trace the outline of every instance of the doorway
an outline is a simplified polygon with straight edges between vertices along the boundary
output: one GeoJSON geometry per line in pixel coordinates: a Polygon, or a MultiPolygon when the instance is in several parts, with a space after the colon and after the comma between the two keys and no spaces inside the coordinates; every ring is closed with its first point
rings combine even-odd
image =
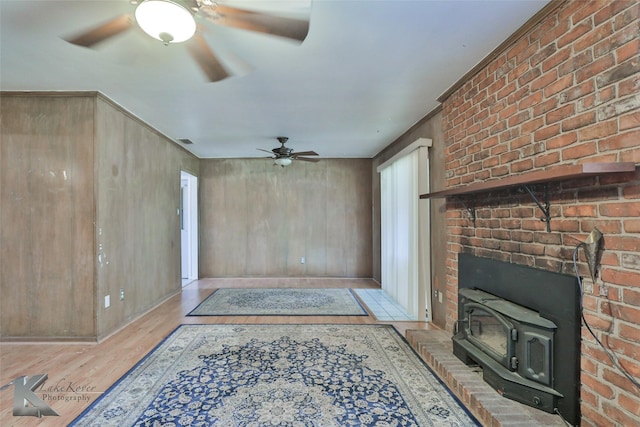
{"type": "Polygon", "coordinates": [[[185,171],[181,171],[180,179],[181,183],[180,188],[180,217],[181,239],[181,270],[182,286],[185,286],[191,282],[198,279],[198,200],[197,177],[185,171]]]}
{"type": "Polygon", "coordinates": [[[379,166],[377,170],[380,174],[381,209],[380,213],[381,229],[381,288],[387,293],[415,320],[424,321],[432,321],[431,296],[431,277],[430,228],[429,205],[418,197],[429,190],[429,150],[431,139],[419,138],[379,166]]]}

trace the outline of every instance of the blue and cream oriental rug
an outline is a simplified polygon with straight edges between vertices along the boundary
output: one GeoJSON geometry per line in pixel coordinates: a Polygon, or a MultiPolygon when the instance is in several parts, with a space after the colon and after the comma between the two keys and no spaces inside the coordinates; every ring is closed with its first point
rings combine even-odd
{"type": "Polygon", "coordinates": [[[323,427],[366,426],[480,426],[433,374],[399,334],[390,325],[182,325],[177,329],[76,419],[71,426],[319,426],[323,427]]]}
{"type": "Polygon", "coordinates": [[[258,288],[254,289],[238,288],[222,288],[215,291],[192,311],[188,316],[275,315],[367,315],[366,311],[358,301],[350,289],[338,288],[258,288]]]}

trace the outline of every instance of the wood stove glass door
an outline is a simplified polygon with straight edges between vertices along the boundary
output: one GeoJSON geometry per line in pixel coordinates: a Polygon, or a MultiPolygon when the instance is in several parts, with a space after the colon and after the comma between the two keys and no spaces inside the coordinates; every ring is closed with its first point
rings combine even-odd
{"type": "Polygon", "coordinates": [[[467,315],[468,322],[465,328],[468,340],[477,346],[508,369],[515,370],[517,366],[512,366],[511,360],[514,358],[514,345],[511,339],[511,332],[513,325],[498,313],[484,306],[474,303],[468,303],[465,308],[467,315]]]}

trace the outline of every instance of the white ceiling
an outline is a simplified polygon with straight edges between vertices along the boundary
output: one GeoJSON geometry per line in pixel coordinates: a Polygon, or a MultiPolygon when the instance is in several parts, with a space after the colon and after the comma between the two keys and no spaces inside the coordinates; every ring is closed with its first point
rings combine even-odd
{"type": "Polygon", "coordinates": [[[310,14],[310,31],[302,45],[281,38],[215,26],[203,20],[198,23],[211,48],[238,74],[220,82],[209,83],[182,45],[165,46],[135,29],[106,41],[94,50],[65,43],[62,37],[76,34],[123,13],[133,13],[134,7],[126,0],[95,1],[27,0],[0,0],[0,89],[24,91],[99,91],[172,139],[187,138],[195,143],[185,147],[202,158],[262,157],[256,147],[269,150],[278,146],[276,136],[289,136],[288,146],[297,151],[315,150],[324,158],[373,157],[438,105],[437,98],[546,4],[549,0],[441,0],[281,0],[259,1],[227,0],[230,5],[247,8],[256,7],[285,14],[310,14]]]}

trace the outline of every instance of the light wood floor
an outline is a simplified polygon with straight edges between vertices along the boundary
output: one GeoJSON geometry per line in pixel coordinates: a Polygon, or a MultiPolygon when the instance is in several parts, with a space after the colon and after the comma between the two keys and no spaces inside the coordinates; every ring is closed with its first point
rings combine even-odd
{"type": "MultiPolygon", "coordinates": [[[[0,391],[0,426],[65,426],[69,423],[177,327],[181,324],[245,324],[263,323],[299,324],[322,323],[357,324],[386,323],[392,322],[377,322],[372,316],[205,316],[187,317],[186,315],[217,288],[230,287],[327,287],[378,288],[377,283],[369,279],[344,279],[278,278],[258,279],[241,278],[237,279],[203,279],[184,286],[183,291],[98,344],[48,344],[6,343],[0,344],[0,387],[23,375],[31,376],[42,373],[49,374],[44,389],[55,386],[58,390],[43,399],[60,416],[56,417],[16,417],[12,415],[13,401],[13,385],[0,391]]],[[[393,322],[394,326],[403,334],[408,329],[427,329],[431,326],[423,322],[393,322]]],[[[37,396],[43,397],[42,391],[37,396]]]]}

